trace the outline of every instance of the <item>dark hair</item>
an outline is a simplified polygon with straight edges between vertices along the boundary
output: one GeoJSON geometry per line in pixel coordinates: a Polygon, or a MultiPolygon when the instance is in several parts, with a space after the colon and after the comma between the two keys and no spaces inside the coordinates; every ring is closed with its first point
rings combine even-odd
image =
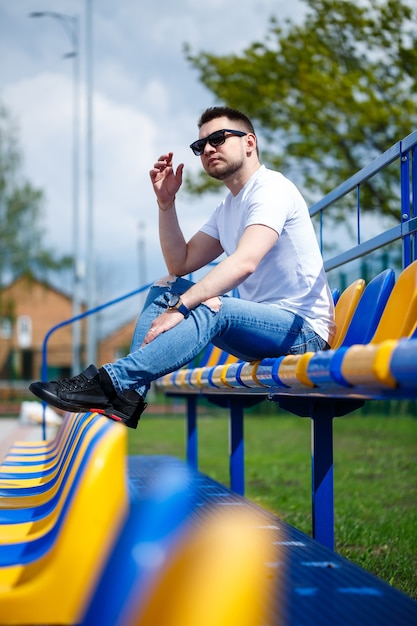
{"type": "Polygon", "coordinates": [[[198,128],[201,128],[202,125],[215,119],[221,117],[226,117],[232,121],[240,122],[240,123],[246,131],[255,134],[255,131],[252,123],[248,117],[244,114],[237,110],[224,106],[218,106],[214,107],[211,107],[205,110],[202,114],[198,122],[198,128]]]}

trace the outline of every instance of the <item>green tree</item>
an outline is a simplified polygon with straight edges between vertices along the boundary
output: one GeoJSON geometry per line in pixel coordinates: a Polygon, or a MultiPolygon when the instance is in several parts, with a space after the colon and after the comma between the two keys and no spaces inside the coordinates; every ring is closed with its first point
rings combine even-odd
{"type": "MultiPolygon", "coordinates": [[[[199,74],[199,79],[221,102],[246,112],[260,129],[262,158],[265,163],[286,173],[299,185],[310,202],[328,192],[417,127],[417,101],[415,97],[417,82],[417,9],[414,1],[396,0],[303,0],[307,6],[303,23],[272,19],[264,41],[253,43],[241,53],[222,56],[202,52],[195,54],[186,46],[187,58],[199,74]]],[[[398,164],[381,179],[374,177],[362,191],[363,210],[377,209],[386,215],[399,218],[398,164]]],[[[202,177],[196,181],[188,181],[190,191],[199,193],[206,190],[208,182],[202,177]]]]}
{"type": "Polygon", "coordinates": [[[46,271],[56,271],[69,267],[71,263],[71,258],[65,256],[59,258],[43,245],[42,211],[43,201],[43,192],[39,189],[34,188],[21,174],[22,158],[19,144],[17,127],[6,107],[0,102],[0,257],[0,289],[6,279],[12,279],[24,273],[45,276],[46,271]]]}

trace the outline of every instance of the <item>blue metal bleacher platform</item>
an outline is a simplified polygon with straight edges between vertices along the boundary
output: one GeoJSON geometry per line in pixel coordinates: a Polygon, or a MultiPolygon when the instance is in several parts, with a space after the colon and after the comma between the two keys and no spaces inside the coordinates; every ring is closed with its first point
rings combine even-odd
{"type": "MultiPolygon", "coordinates": [[[[146,565],[130,562],[129,571],[121,572],[117,564],[129,562],[128,555],[139,552],[141,541],[153,541],[153,550],[157,551],[156,544],[159,540],[168,554],[175,553],[175,545],[181,545],[177,535],[174,543],[165,540],[168,534],[184,524],[188,535],[196,528],[200,531],[200,542],[204,545],[207,518],[215,525],[216,516],[226,511],[238,511],[239,519],[245,520],[245,512],[251,513],[247,522],[262,540],[264,547],[263,562],[259,565],[263,591],[262,600],[257,607],[257,617],[250,622],[254,626],[332,626],[339,625],[410,626],[417,621],[417,603],[380,580],[248,500],[175,458],[162,456],[134,456],[128,458],[128,472],[131,497],[139,503],[136,530],[127,525],[120,535],[123,539],[114,550],[85,620],[85,626],[94,625],[97,618],[101,626],[112,626],[114,617],[125,607],[127,589],[143,590],[144,580],[150,575],[146,565]],[[168,490],[162,495],[156,486],[161,477],[173,477],[177,473],[187,478],[174,494],[174,501],[168,490]],[[158,528],[144,537],[140,534],[141,524],[154,519],[158,528]],[[153,508],[149,506],[149,491],[153,496],[153,508]],[[140,510],[140,501],[144,499],[148,506],[140,510]]],[[[175,585],[172,589],[165,588],[159,611],[160,624],[183,623],[171,594],[180,593],[184,571],[178,568],[176,572],[175,585]]],[[[219,546],[216,565],[218,582],[215,595],[207,598],[206,602],[215,606],[223,594],[233,593],[233,583],[222,578],[222,570],[230,556],[227,545],[219,546]]],[[[138,616],[149,598],[144,598],[138,590],[130,609],[138,616]]],[[[193,586],[187,575],[189,604],[193,604],[193,586]]],[[[202,559],[205,551],[202,547],[193,557],[197,564],[199,553],[202,559]]],[[[197,606],[194,623],[199,624],[197,606]]],[[[149,623],[145,618],[143,623],[139,618],[136,624],[149,623]]],[[[243,541],[240,549],[246,550],[243,541]]]]}

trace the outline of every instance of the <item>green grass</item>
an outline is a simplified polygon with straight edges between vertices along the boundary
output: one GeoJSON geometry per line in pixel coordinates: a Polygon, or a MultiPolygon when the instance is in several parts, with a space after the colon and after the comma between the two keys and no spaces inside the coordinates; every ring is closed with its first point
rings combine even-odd
{"type": "MultiPolygon", "coordinates": [[[[417,599],[417,421],[416,417],[369,415],[340,418],[334,421],[335,529],[337,551],[400,590],[417,599]]],[[[306,533],[311,534],[310,420],[284,414],[262,415],[247,410],[245,427],[246,496],[306,533]]],[[[162,417],[149,415],[144,415],[138,431],[129,431],[129,454],[167,454],[185,458],[185,419],[181,416],[162,417]]],[[[209,407],[199,419],[199,466],[201,471],[228,485],[228,427],[227,412],[209,407]]]]}

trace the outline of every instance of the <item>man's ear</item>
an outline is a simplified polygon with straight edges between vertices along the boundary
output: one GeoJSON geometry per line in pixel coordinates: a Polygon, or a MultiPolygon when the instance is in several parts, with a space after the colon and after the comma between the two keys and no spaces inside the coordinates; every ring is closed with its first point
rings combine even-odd
{"type": "Polygon", "coordinates": [[[252,133],[248,133],[245,138],[246,140],[247,148],[247,152],[248,154],[252,152],[256,151],[257,145],[257,140],[256,135],[252,133]]]}

